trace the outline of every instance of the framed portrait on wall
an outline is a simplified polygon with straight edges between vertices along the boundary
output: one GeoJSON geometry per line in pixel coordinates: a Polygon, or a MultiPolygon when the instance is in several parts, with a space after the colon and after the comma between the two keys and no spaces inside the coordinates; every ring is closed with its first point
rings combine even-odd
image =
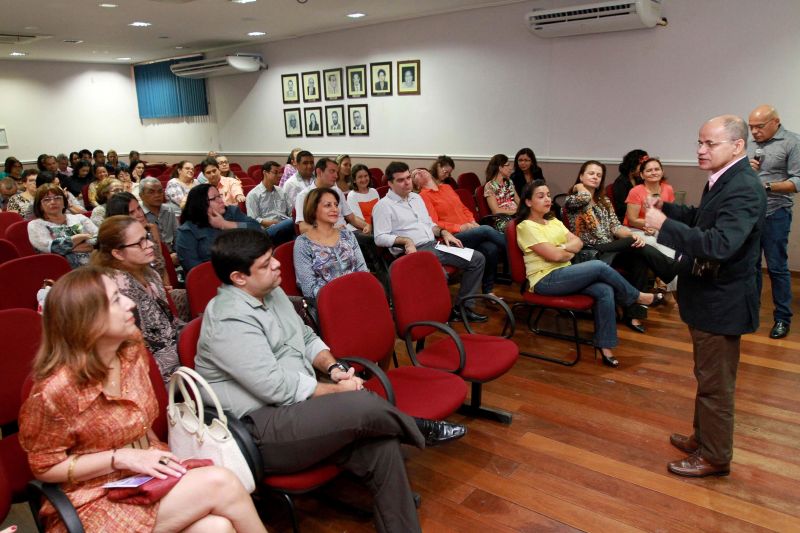
{"type": "Polygon", "coordinates": [[[323,136],[322,129],[322,108],[320,107],[304,108],[305,129],[307,137],[323,136]]]}
{"type": "Polygon", "coordinates": [[[303,101],[306,102],[317,102],[321,100],[320,91],[320,74],[318,70],[313,72],[306,72],[302,73],[302,79],[303,101]]]}
{"type": "Polygon", "coordinates": [[[421,92],[421,85],[420,78],[421,72],[419,60],[397,61],[397,91],[398,95],[419,95],[421,92]]]}
{"type": "Polygon", "coordinates": [[[367,74],[366,65],[356,65],[346,67],[347,98],[361,98],[367,96],[367,74]]]}
{"type": "Polygon", "coordinates": [[[388,96],[392,95],[392,62],[384,62],[380,63],[370,63],[371,89],[371,96],[388,96]]]}
{"type": "Polygon", "coordinates": [[[300,112],[300,108],[290,108],[288,109],[284,109],[284,117],[286,137],[302,137],[302,128],[300,112]]]}
{"type": "Polygon", "coordinates": [[[326,136],[343,136],[346,132],[344,106],[342,105],[325,106],[326,122],[325,120],[326,128],[326,136]]]}
{"type": "Polygon", "coordinates": [[[286,74],[281,76],[283,101],[284,104],[295,103],[300,103],[300,87],[298,74],[286,74]]]}
{"type": "Polygon", "coordinates": [[[352,136],[369,136],[368,106],[365,104],[361,104],[357,105],[348,105],[348,114],[349,134],[352,136]]]}
{"type": "Polygon", "coordinates": [[[325,100],[339,100],[343,99],[342,80],[342,70],[340,67],[335,69],[327,69],[323,71],[323,77],[325,100]]]}

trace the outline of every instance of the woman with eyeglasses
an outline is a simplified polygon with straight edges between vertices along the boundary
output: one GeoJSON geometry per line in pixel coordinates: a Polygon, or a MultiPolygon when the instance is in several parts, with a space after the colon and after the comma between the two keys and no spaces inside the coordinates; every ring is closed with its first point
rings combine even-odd
{"type": "Polygon", "coordinates": [[[513,169],[513,164],[505,154],[498,154],[493,156],[487,166],[485,175],[486,181],[484,188],[484,194],[494,219],[492,224],[499,232],[504,232],[508,222],[512,220],[517,211],[519,203],[519,197],[510,179],[513,169]]]}
{"type": "Polygon", "coordinates": [[[67,198],[65,193],[56,183],[48,183],[38,188],[34,200],[33,210],[36,218],[30,221],[27,227],[30,242],[35,249],[41,253],[54,253],[64,256],[73,268],[87,264],[96,239],[98,228],[90,219],[80,214],[67,213],[67,198]]]}
{"type": "Polygon", "coordinates": [[[262,229],[259,222],[241,212],[237,206],[226,206],[220,193],[217,188],[209,184],[202,184],[193,188],[187,196],[180,218],[181,224],[177,231],[175,248],[180,262],[186,274],[197,265],[210,260],[211,254],[211,246],[215,238],[220,232],[228,229],[241,228],[262,229]]]}
{"type": "Polygon", "coordinates": [[[20,182],[21,189],[15,195],[9,199],[7,211],[14,211],[24,217],[31,218],[33,213],[32,210],[36,189],[36,181],[39,170],[35,169],[28,169],[23,172],[20,182]]]}
{"type": "Polygon", "coordinates": [[[156,256],[156,244],[147,229],[132,216],[116,215],[106,219],[99,229],[96,249],[91,258],[92,265],[113,269],[111,276],[119,287],[120,292],[132,300],[136,305],[136,313],[137,325],[142,332],[145,342],[158,364],[163,380],[167,383],[170,377],[180,364],[177,351],[177,344],[179,332],[184,323],[171,312],[167,297],[167,290],[157,271],[151,266],[156,256]]]}
{"type": "Polygon", "coordinates": [[[96,191],[96,196],[98,204],[92,211],[90,219],[99,227],[106,217],[106,204],[109,199],[116,194],[123,192],[124,188],[123,183],[119,180],[115,178],[107,178],[98,184],[96,191]]]}
{"type": "Polygon", "coordinates": [[[194,178],[194,165],[188,161],[181,161],[176,166],[172,173],[171,179],[168,182],[165,191],[165,198],[177,206],[183,208],[188,194],[194,186],[199,183],[194,178]]]}
{"type": "Polygon", "coordinates": [[[20,179],[23,170],[23,166],[21,162],[16,158],[12,156],[7,158],[4,163],[4,171],[0,173],[0,179],[7,177],[10,177],[16,181],[20,179]]]}

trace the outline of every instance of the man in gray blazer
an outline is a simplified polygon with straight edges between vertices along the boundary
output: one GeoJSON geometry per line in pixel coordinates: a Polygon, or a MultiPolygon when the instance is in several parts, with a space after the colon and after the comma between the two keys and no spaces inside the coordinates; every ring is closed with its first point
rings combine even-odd
{"type": "Polygon", "coordinates": [[[668,464],[669,471],[680,476],[695,477],[729,474],[733,448],[734,398],[736,376],[740,352],[740,336],[758,329],[760,296],[757,284],[757,274],[760,261],[760,240],[766,212],[766,193],[746,156],[747,124],[735,115],[724,115],[710,119],[700,128],[697,153],[699,167],[710,174],[699,207],[692,207],[657,203],[646,212],[645,226],[659,231],[658,241],[676,250],[676,259],[679,263],[678,298],[681,318],[687,323],[692,338],[697,386],[694,415],[694,433],[688,436],[673,433],[669,442],[690,456],[668,464]]]}

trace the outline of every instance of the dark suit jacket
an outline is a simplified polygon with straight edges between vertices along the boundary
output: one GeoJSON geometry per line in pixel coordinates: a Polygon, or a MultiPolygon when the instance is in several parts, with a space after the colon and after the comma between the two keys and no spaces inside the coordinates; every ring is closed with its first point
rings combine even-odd
{"type": "Polygon", "coordinates": [[[679,304],[681,317],[689,326],[709,333],[725,335],[738,335],[755,331],[758,327],[760,298],[756,282],[760,260],[760,240],[766,209],[766,192],[745,157],[721,175],[710,191],[706,185],[699,208],[664,203],[663,211],[668,216],[659,233],[658,241],[676,250],[676,258],[681,254],[677,297],[679,304]],[[716,260],[721,264],[716,279],[705,279],[690,274],[694,258],[716,260]]]}
{"type": "Polygon", "coordinates": [[[378,91],[384,91],[388,90],[388,82],[385,81],[381,83],[380,81],[379,81],[375,83],[375,90],[378,91]]]}

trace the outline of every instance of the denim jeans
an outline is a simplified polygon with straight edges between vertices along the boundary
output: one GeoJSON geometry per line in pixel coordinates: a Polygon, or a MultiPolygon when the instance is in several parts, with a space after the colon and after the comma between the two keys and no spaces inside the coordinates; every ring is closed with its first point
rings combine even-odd
{"type": "Polygon", "coordinates": [[[277,246],[283,243],[294,240],[295,236],[294,223],[293,219],[286,219],[278,223],[271,225],[266,230],[272,241],[274,246],[277,246]]]}
{"type": "Polygon", "coordinates": [[[618,343],[616,325],[616,316],[615,301],[624,307],[631,305],[638,299],[640,292],[629,283],[615,270],[600,260],[593,260],[555,270],[537,282],[534,287],[534,293],[548,296],[567,295],[581,293],[595,298],[593,312],[595,324],[594,345],[599,348],[614,348],[618,343]]]}
{"type": "MultiPolygon", "coordinates": [[[[766,217],[761,239],[761,245],[772,287],[772,296],[774,307],[773,315],[775,321],[791,322],[792,312],[792,303],[791,280],[788,264],[788,241],[792,220],[792,213],[791,208],[785,207],[779,209],[770,215],[766,217]]],[[[762,281],[761,268],[759,270],[758,279],[758,290],[761,295],[762,281]]]]}
{"type": "Polygon", "coordinates": [[[456,233],[454,236],[460,240],[465,247],[471,248],[481,252],[485,258],[485,266],[482,281],[482,293],[488,293],[493,290],[497,269],[498,263],[501,257],[505,257],[506,251],[506,243],[504,235],[490,226],[484,225],[479,226],[479,227],[456,233]]]}

